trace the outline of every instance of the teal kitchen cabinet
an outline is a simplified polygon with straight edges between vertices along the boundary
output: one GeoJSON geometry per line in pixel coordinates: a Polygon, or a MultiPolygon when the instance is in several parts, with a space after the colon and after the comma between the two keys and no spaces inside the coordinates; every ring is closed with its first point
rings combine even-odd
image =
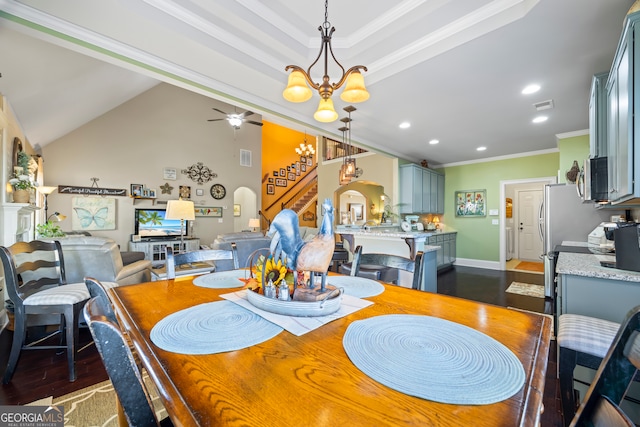
{"type": "Polygon", "coordinates": [[[640,43],[634,43],[635,33],[640,21],[640,13],[634,13],[626,17],[624,29],[614,59],[606,86],[607,106],[607,113],[608,185],[611,204],[638,204],[640,195],[640,149],[634,148],[634,141],[640,141],[640,65],[636,66],[634,62],[636,57],[640,61],[640,43]]]}
{"type": "Polygon", "coordinates": [[[444,175],[434,171],[412,164],[406,164],[399,167],[400,189],[400,214],[423,213],[429,213],[440,214],[444,213],[444,175]]]}
{"type": "Polygon", "coordinates": [[[590,155],[591,158],[606,157],[608,152],[607,141],[607,97],[606,84],[609,74],[608,72],[597,74],[593,76],[590,94],[589,109],[589,123],[590,155]]]}

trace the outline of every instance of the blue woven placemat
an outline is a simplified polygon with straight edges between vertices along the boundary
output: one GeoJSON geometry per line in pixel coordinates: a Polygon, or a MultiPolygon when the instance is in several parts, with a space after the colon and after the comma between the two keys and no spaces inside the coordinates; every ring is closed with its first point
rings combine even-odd
{"type": "Polygon", "coordinates": [[[249,270],[228,270],[230,271],[215,272],[199,276],[193,279],[193,284],[200,287],[211,288],[233,288],[245,286],[245,283],[239,279],[244,279],[249,277],[249,270]]]}
{"type": "Polygon", "coordinates": [[[327,283],[338,288],[343,288],[345,294],[361,298],[376,296],[384,292],[384,286],[378,282],[370,279],[354,276],[329,276],[327,279],[327,283]]]}
{"type": "Polygon", "coordinates": [[[348,356],[355,366],[371,378],[393,389],[406,394],[442,403],[475,405],[496,403],[512,396],[522,388],[525,380],[524,368],[518,358],[505,346],[492,338],[469,327],[435,317],[412,315],[383,315],[351,323],[343,338],[343,346],[348,356]]]}
{"type": "Polygon", "coordinates": [[[164,350],[182,354],[210,354],[238,350],[267,341],[280,333],[283,329],[256,314],[228,301],[217,301],[196,306],[174,313],[161,320],[152,328],[150,336],[153,343],[164,350]]]}

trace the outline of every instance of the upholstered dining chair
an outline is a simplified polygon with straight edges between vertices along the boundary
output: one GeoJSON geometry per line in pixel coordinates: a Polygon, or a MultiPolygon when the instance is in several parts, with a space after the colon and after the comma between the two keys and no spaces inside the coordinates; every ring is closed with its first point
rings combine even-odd
{"type": "Polygon", "coordinates": [[[577,365],[583,366],[594,370],[598,368],[611,345],[620,327],[619,323],[609,321],[588,316],[573,314],[561,314],[558,320],[557,344],[558,348],[558,373],[564,424],[565,426],[569,426],[577,408],[574,386],[574,371],[577,365]]]}
{"type": "Polygon", "coordinates": [[[595,377],[588,390],[584,400],[571,422],[572,427],[592,426],[599,427],[630,427],[635,425],[623,411],[620,406],[640,366],[640,305],[629,311],[629,312],[614,337],[613,341],[597,371],[595,377]]]}
{"type": "MultiPolygon", "coordinates": [[[[350,275],[367,277],[369,276],[360,274],[364,266],[383,267],[395,270],[404,270],[413,273],[412,289],[420,289],[420,285],[422,280],[422,272],[423,264],[422,259],[423,255],[422,251],[418,251],[414,260],[407,258],[395,255],[375,253],[362,253],[362,246],[357,246],[354,252],[353,260],[350,267],[350,275]]],[[[376,280],[391,282],[390,280],[385,280],[385,276],[379,275],[376,280]]]]}
{"type": "Polygon", "coordinates": [[[78,338],[78,318],[83,306],[90,296],[84,283],[66,284],[63,254],[59,242],[30,241],[32,242],[19,242],[9,247],[0,247],[0,259],[2,263],[6,288],[9,298],[14,306],[14,332],[11,350],[3,381],[6,384],[11,381],[22,350],[66,348],[70,382],[76,380],[75,357],[78,338]],[[35,345],[35,343],[27,343],[27,331],[28,321],[34,315],[58,315],[59,331],[66,344],[56,345],[35,345]]]}
{"type": "Polygon", "coordinates": [[[238,270],[239,266],[237,254],[237,249],[235,243],[231,243],[231,249],[229,250],[210,249],[186,252],[182,253],[174,254],[171,248],[167,246],[166,255],[166,269],[167,279],[175,279],[176,275],[176,266],[198,262],[225,260],[232,260],[234,268],[238,270]]]}
{"type": "Polygon", "coordinates": [[[84,306],[84,316],[92,335],[109,377],[112,383],[129,426],[173,426],[169,418],[158,420],[154,411],[152,402],[143,380],[142,375],[128,344],[117,322],[111,319],[105,304],[101,303],[100,297],[94,297],[84,306]]]}

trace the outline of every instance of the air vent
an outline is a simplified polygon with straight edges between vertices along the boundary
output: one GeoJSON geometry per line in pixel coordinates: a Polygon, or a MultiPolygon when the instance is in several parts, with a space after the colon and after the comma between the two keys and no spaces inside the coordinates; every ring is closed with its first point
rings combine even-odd
{"type": "Polygon", "coordinates": [[[545,110],[552,109],[554,108],[554,104],[553,100],[547,100],[541,102],[535,103],[533,104],[535,108],[537,111],[541,111],[545,110]]]}
{"type": "Polygon", "coordinates": [[[241,166],[250,167],[252,166],[252,151],[240,149],[240,164],[241,166]]]}

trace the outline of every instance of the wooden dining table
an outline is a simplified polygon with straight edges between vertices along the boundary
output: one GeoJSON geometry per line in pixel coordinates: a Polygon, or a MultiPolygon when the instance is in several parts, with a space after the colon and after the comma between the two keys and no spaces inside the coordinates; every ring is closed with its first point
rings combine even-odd
{"type": "MultiPolygon", "coordinates": [[[[172,313],[201,304],[221,300],[220,296],[234,289],[213,289],[194,286],[191,276],[114,288],[112,294],[114,306],[122,328],[128,332],[142,363],[148,372],[173,423],[179,426],[395,426],[404,425],[427,426],[537,426],[540,418],[551,333],[551,321],[547,317],[449,296],[386,285],[384,293],[367,299],[375,303],[298,337],[286,331],[262,343],[240,350],[214,354],[194,355],[173,353],[160,349],[150,339],[151,329],[161,320],[172,313]],[[525,373],[524,386],[513,396],[497,403],[482,405],[462,405],[446,404],[408,395],[381,384],[367,376],[352,363],[343,348],[342,340],[348,326],[354,321],[389,314],[406,314],[432,316],[470,327],[498,341],[511,350],[523,365],[525,373]]],[[[460,393],[468,392],[462,387],[460,393]]]]}

